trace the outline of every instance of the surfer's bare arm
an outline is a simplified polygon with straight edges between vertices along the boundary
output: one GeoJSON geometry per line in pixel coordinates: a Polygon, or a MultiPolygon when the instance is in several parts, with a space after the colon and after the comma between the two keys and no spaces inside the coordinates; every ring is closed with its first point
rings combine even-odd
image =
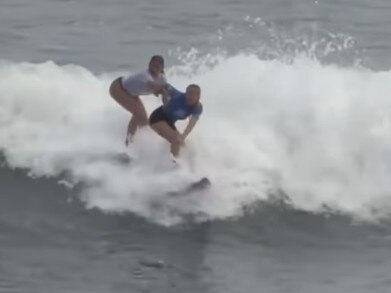
{"type": "Polygon", "coordinates": [[[199,119],[199,117],[197,116],[191,116],[191,118],[190,118],[188,123],[182,135],[183,140],[185,139],[192,130],[196,124],[199,119]]]}
{"type": "Polygon", "coordinates": [[[152,81],[148,81],[147,84],[148,88],[152,91],[155,96],[157,97],[162,94],[162,91],[165,90],[165,88],[164,90],[165,85],[157,84],[156,83],[152,81]]]}
{"type": "Polygon", "coordinates": [[[162,89],[160,93],[162,96],[162,101],[164,105],[167,103],[170,98],[170,97],[166,89],[164,89],[166,88],[162,89]]]}

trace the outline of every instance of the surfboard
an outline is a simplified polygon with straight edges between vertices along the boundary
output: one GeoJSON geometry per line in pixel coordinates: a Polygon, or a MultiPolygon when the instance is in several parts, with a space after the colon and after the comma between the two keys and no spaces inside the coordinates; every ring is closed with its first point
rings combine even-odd
{"type": "Polygon", "coordinates": [[[181,189],[176,191],[169,192],[167,195],[170,197],[174,197],[188,195],[193,193],[199,191],[205,190],[211,187],[211,181],[206,177],[202,177],[202,178],[193,182],[190,182],[188,185],[181,189]]]}
{"type": "Polygon", "coordinates": [[[153,198],[149,203],[150,209],[154,211],[155,215],[161,213],[165,215],[168,214],[175,217],[179,217],[188,222],[192,222],[192,219],[204,217],[207,218],[206,213],[205,215],[200,211],[197,210],[198,195],[203,195],[201,194],[209,189],[212,185],[211,181],[207,177],[203,177],[199,179],[189,183],[186,186],[174,191],[168,192],[164,192],[161,196],[153,198]],[[195,206],[195,212],[188,211],[188,205],[195,206]],[[181,209],[184,204],[185,208],[181,209]]]}
{"type": "Polygon", "coordinates": [[[113,153],[107,152],[105,153],[94,153],[86,155],[84,158],[85,161],[94,162],[100,162],[104,161],[105,162],[109,162],[122,165],[128,165],[131,163],[132,159],[127,153],[123,152],[113,153]]]}
{"type": "Polygon", "coordinates": [[[210,180],[206,177],[202,177],[201,179],[194,182],[188,185],[187,189],[188,193],[189,191],[205,189],[211,186],[211,184],[210,180]]]}

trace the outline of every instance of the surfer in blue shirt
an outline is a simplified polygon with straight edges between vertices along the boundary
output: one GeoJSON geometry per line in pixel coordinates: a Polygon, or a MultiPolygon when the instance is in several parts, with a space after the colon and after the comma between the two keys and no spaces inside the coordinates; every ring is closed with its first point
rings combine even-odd
{"type": "Polygon", "coordinates": [[[158,107],[155,111],[153,111],[149,119],[152,129],[171,144],[171,152],[175,159],[178,156],[181,145],[183,145],[185,140],[196,124],[203,110],[202,104],[200,102],[201,90],[199,86],[195,84],[191,84],[186,88],[186,92],[181,92],[168,83],[163,91],[162,89],[163,101],[163,106],[158,107]],[[175,126],[176,120],[184,120],[189,118],[189,121],[183,133],[180,133],[175,126]]]}

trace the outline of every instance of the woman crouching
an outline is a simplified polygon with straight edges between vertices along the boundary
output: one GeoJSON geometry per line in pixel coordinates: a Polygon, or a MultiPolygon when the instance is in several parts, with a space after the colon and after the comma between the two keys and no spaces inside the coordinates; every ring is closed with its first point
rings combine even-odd
{"type": "Polygon", "coordinates": [[[191,84],[186,88],[186,92],[182,92],[176,89],[172,85],[168,84],[161,92],[163,96],[163,105],[154,110],[149,119],[152,129],[169,142],[171,146],[170,150],[174,158],[177,158],[179,154],[180,148],[184,143],[185,140],[196,124],[203,110],[202,104],[200,102],[201,90],[199,86],[195,84],[191,84]],[[189,121],[183,133],[180,133],[175,126],[176,120],[184,120],[189,118],[189,121]]]}

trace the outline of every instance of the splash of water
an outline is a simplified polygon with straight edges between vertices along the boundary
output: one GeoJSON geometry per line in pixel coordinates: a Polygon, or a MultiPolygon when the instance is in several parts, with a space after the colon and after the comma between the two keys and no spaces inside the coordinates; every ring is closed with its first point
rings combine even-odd
{"type": "MultiPolygon", "coordinates": [[[[62,176],[65,172],[70,183],[83,182],[82,198],[89,207],[96,207],[105,212],[134,212],[159,223],[170,224],[180,222],[183,215],[193,214],[202,219],[222,218],[240,215],[242,206],[265,199],[277,189],[283,189],[297,208],[318,212],[326,205],[354,215],[368,218],[389,215],[391,168],[390,109],[391,73],[321,64],[312,58],[298,57],[289,63],[278,60],[263,60],[257,54],[243,53],[232,56],[214,56],[215,64],[198,62],[197,72],[192,65],[170,68],[167,73],[170,81],[181,89],[191,82],[202,84],[204,115],[187,142],[188,146],[184,154],[184,168],[174,169],[170,166],[167,143],[147,128],[139,132],[136,141],[126,150],[123,143],[128,114],[110,98],[107,89],[115,74],[97,76],[78,66],[58,66],[51,62],[40,64],[2,64],[0,68],[0,146],[9,166],[28,168],[34,176],[62,176]],[[173,200],[166,198],[164,194],[183,186],[192,180],[207,175],[214,185],[208,192],[173,200]],[[111,155],[126,151],[133,159],[128,165],[112,160],[111,155]]],[[[148,113],[160,104],[154,97],[144,97],[148,113]]]]}

